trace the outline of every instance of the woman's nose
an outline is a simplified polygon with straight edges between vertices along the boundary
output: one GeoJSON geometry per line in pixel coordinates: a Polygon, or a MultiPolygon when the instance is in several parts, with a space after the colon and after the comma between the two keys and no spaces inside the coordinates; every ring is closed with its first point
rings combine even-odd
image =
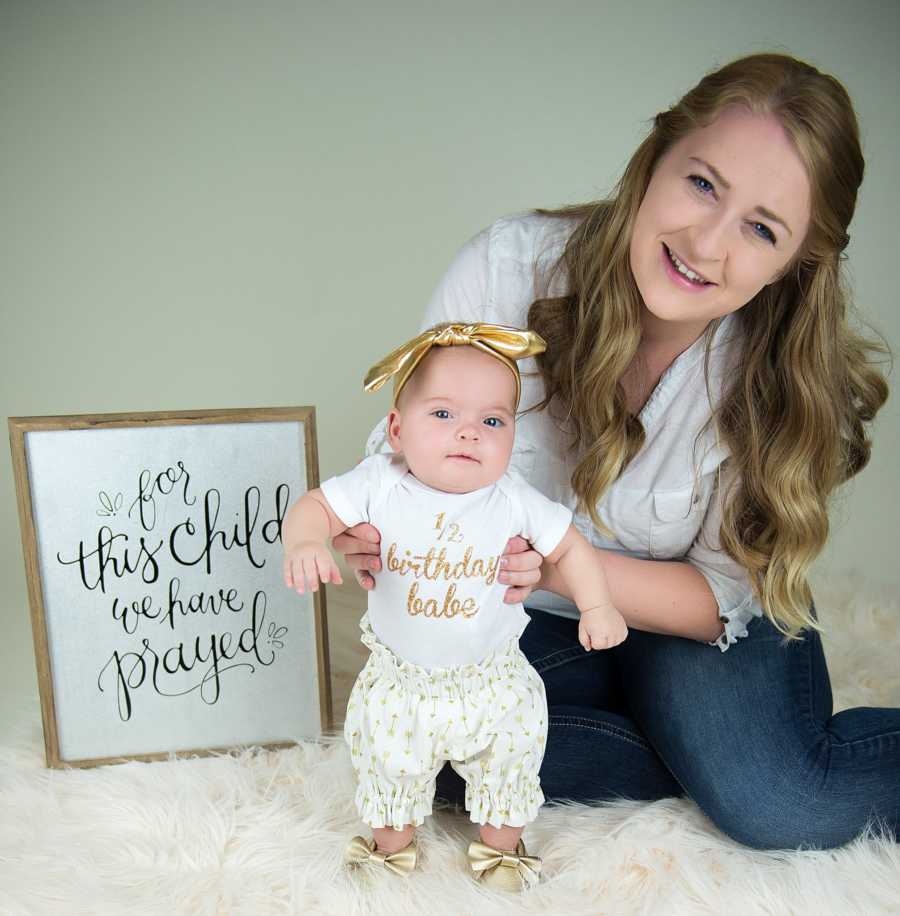
{"type": "Polygon", "coordinates": [[[724,260],[727,248],[729,226],[723,214],[711,214],[705,219],[696,224],[690,238],[689,250],[683,253],[683,257],[691,261],[698,271],[704,274],[704,268],[724,260]]]}

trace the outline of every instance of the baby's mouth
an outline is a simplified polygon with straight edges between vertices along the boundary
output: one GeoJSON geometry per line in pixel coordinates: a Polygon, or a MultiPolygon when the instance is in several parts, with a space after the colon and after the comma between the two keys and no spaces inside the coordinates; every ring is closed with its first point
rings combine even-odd
{"type": "Polygon", "coordinates": [[[448,458],[462,460],[471,462],[475,463],[479,463],[478,459],[477,459],[472,456],[462,453],[454,453],[447,456],[448,458]]]}

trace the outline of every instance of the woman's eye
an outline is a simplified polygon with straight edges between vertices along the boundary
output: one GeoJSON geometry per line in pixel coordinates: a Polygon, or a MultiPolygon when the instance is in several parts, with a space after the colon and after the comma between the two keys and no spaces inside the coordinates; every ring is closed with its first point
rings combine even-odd
{"type": "MultiPolygon", "coordinates": [[[[688,179],[696,189],[705,195],[715,191],[715,187],[709,180],[702,176],[698,175],[689,175],[688,179]]],[[[751,223],[757,236],[775,244],[776,240],[775,236],[768,227],[761,223],[751,223]]]]}
{"type": "Polygon", "coordinates": [[[440,419],[449,419],[450,415],[448,410],[443,409],[439,409],[432,412],[432,415],[440,419]]]}
{"type": "Polygon", "coordinates": [[[503,422],[500,418],[494,417],[489,417],[484,420],[485,425],[494,428],[499,428],[503,426],[503,422]]]}
{"type": "Polygon", "coordinates": [[[714,187],[710,181],[702,176],[696,175],[691,175],[687,178],[695,187],[703,193],[706,194],[710,191],[714,191],[714,187]]]}
{"type": "Polygon", "coordinates": [[[768,227],[761,223],[752,223],[755,232],[757,227],[761,230],[755,233],[773,244],[777,241],[775,236],[768,227]]]}

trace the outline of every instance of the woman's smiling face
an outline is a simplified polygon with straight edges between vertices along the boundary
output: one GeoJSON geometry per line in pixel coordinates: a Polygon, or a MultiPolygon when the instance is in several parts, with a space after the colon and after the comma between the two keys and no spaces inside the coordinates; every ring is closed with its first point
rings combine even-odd
{"type": "Polygon", "coordinates": [[[727,109],[710,125],[692,132],[678,141],[658,163],[637,214],[630,246],[630,265],[645,306],[642,318],[645,332],[652,338],[680,340],[687,345],[700,335],[710,320],[738,310],[778,276],[802,246],[809,225],[811,191],[806,171],[793,145],[774,115],[754,115],[739,105],[727,109]],[[687,278],[672,264],[670,253],[691,273],[687,278]]]}

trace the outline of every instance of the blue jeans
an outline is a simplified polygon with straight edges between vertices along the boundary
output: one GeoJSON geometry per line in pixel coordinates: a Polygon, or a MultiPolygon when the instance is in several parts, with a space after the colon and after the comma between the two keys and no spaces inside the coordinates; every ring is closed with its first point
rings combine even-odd
{"type": "MultiPolygon", "coordinates": [[[[547,800],[589,802],[621,798],[651,800],[687,794],[721,831],[747,846],[760,849],[831,848],[851,840],[871,821],[896,839],[900,833],[900,708],[857,708],[832,715],[832,694],[820,638],[816,632],[805,631],[803,640],[788,644],[765,617],[752,620],[747,634],[726,652],[691,640],[630,630],[627,640],[611,650],[586,653],[577,640],[577,621],[530,609],[531,622],[520,639],[521,648],[545,681],[550,715],[548,741],[539,777],[547,800]]],[[[438,779],[438,796],[460,803],[463,783],[446,767],[438,779]]]]}

